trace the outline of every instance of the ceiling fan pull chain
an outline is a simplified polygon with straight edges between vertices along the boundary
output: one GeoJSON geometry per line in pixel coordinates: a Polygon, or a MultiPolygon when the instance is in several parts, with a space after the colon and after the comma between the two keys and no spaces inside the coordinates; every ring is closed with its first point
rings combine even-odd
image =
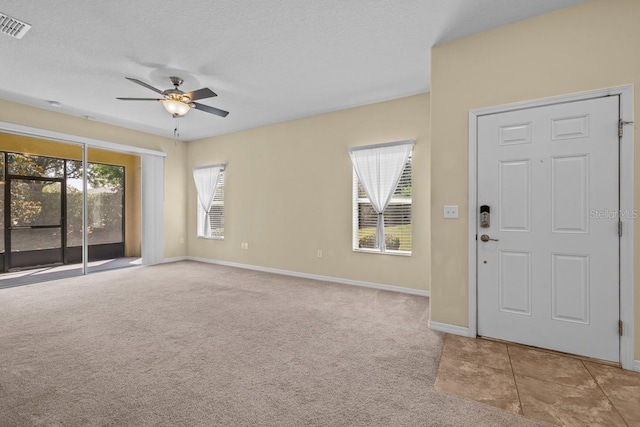
{"type": "Polygon", "coordinates": [[[180,137],[179,128],[179,121],[177,117],[175,118],[176,124],[174,130],[174,139],[176,139],[180,137]]]}

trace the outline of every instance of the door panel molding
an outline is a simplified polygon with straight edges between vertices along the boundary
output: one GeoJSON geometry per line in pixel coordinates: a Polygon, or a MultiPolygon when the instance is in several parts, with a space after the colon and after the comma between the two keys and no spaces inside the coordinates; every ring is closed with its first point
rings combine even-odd
{"type": "MultiPolygon", "coordinates": [[[[468,162],[469,178],[468,253],[468,311],[469,315],[468,336],[477,337],[477,271],[476,228],[478,221],[477,180],[477,123],[480,116],[590,99],[619,95],[620,117],[623,121],[633,121],[633,87],[629,85],[619,87],[578,93],[484,108],[469,111],[469,155],[468,162]]],[[[626,126],[620,142],[620,161],[619,165],[620,183],[620,199],[621,219],[623,227],[620,242],[620,319],[623,323],[623,333],[620,339],[620,362],[623,368],[632,370],[634,366],[634,276],[633,269],[634,253],[633,249],[634,169],[633,141],[634,137],[633,126],[626,126]]],[[[513,135],[513,139],[523,142],[527,139],[525,133],[521,135],[513,135]]],[[[565,134],[572,130],[567,127],[565,134]]],[[[577,125],[572,132],[577,132],[577,125]]]]}

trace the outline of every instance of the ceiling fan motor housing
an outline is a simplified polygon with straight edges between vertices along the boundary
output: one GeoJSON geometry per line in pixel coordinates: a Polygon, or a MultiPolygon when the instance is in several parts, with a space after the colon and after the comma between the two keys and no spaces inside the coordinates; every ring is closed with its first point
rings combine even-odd
{"type": "Polygon", "coordinates": [[[175,89],[168,89],[162,92],[164,96],[169,100],[180,102],[187,104],[191,104],[192,99],[182,91],[177,88],[183,83],[183,79],[175,76],[171,76],[170,79],[171,83],[174,85],[175,89]]]}

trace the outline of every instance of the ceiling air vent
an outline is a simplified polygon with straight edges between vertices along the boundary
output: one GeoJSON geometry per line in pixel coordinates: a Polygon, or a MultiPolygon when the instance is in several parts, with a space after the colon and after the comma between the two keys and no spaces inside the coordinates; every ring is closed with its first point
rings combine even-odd
{"type": "Polygon", "coordinates": [[[0,12],[0,33],[6,34],[15,38],[21,39],[31,27],[31,25],[6,15],[0,12]]]}

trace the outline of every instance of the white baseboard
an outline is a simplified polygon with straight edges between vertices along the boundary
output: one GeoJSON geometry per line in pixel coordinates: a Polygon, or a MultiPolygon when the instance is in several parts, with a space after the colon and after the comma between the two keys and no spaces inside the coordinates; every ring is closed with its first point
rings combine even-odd
{"type": "Polygon", "coordinates": [[[182,261],[189,260],[189,257],[185,256],[182,256],[180,257],[166,258],[162,261],[165,263],[177,262],[182,261]]]}
{"type": "Polygon", "coordinates": [[[632,370],[639,372],[640,372],[640,360],[634,360],[632,368],[632,370]]]}
{"type": "Polygon", "coordinates": [[[357,286],[371,288],[381,290],[397,292],[427,297],[430,297],[430,292],[425,290],[421,290],[369,282],[326,276],[305,273],[279,269],[239,263],[196,257],[184,257],[185,260],[197,261],[200,262],[226,266],[264,272],[284,275],[329,282],[357,286]]]}
{"type": "Polygon", "coordinates": [[[447,333],[455,335],[463,336],[468,337],[469,335],[469,328],[460,326],[442,323],[430,321],[428,323],[428,327],[433,330],[447,333]]]}

